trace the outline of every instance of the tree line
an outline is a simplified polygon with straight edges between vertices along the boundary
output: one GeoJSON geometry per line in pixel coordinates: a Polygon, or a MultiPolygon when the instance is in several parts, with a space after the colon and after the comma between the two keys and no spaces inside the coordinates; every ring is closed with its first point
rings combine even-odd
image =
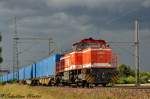
{"type": "MultiPolygon", "coordinates": [[[[131,67],[124,64],[122,64],[117,67],[118,77],[116,78],[118,78],[115,82],[115,83],[120,84],[131,84],[135,83],[136,80],[135,75],[135,70],[131,68],[131,67]]],[[[140,77],[140,83],[142,84],[146,83],[150,83],[150,72],[141,72],[139,73],[140,77]]]]}

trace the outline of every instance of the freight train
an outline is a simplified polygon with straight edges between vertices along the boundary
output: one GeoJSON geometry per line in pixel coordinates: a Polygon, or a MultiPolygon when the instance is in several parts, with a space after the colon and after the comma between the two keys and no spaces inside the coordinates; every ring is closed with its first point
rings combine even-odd
{"type": "Polygon", "coordinates": [[[33,85],[47,85],[52,86],[56,85],[69,86],[74,85],[83,87],[93,85],[97,86],[97,85],[101,84],[105,86],[115,77],[116,73],[117,62],[117,58],[112,49],[107,43],[105,40],[96,40],[92,38],[87,38],[89,39],[84,39],[80,41],[73,44],[72,51],[71,51],[67,53],[60,54],[56,54],[52,55],[47,58],[25,67],[19,69],[18,71],[7,74],[0,77],[0,81],[3,82],[8,82],[16,78],[19,82],[26,83],[33,85]]]}

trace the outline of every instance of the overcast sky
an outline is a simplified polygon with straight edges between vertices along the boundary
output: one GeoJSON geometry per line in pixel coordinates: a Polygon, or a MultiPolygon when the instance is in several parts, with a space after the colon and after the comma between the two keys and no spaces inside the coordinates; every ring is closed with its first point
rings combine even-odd
{"type": "MultiPolygon", "coordinates": [[[[1,45],[3,46],[3,52],[4,62],[5,63],[1,64],[3,68],[7,68],[11,69],[12,65],[13,56],[12,51],[13,47],[12,46],[12,36],[14,32],[14,18],[16,15],[17,21],[17,30],[20,37],[41,37],[47,38],[52,37],[55,47],[59,50],[67,50],[71,48],[71,44],[81,39],[91,37],[99,39],[104,39],[108,41],[118,42],[127,41],[133,41],[134,35],[133,37],[134,27],[134,21],[137,17],[139,19],[140,27],[140,57],[141,61],[140,64],[140,69],[143,70],[150,71],[150,60],[149,62],[150,54],[149,52],[150,48],[150,0],[0,0],[0,31],[2,32],[3,40],[1,45]]],[[[22,66],[36,61],[48,55],[48,41],[45,40],[39,41],[32,40],[34,41],[19,41],[19,51],[24,53],[19,54],[19,64],[22,66]]],[[[123,63],[131,66],[134,68],[133,46],[120,46],[112,45],[113,49],[119,56],[119,63],[123,63]]]]}

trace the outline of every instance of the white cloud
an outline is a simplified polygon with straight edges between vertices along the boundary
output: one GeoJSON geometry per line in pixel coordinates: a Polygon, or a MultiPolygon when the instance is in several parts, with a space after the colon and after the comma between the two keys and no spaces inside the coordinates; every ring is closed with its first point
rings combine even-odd
{"type": "Polygon", "coordinates": [[[58,8],[65,8],[75,6],[84,6],[88,8],[96,8],[102,6],[109,5],[113,5],[121,2],[121,0],[46,0],[48,5],[51,6],[58,8]]]}
{"type": "Polygon", "coordinates": [[[149,8],[150,6],[150,0],[146,0],[143,2],[143,6],[149,8]]]}

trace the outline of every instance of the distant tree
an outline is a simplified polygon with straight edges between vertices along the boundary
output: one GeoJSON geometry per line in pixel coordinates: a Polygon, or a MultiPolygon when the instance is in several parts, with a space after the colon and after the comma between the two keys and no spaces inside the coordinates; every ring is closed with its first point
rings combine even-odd
{"type": "Polygon", "coordinates": [[[122,84],[126,84],[135,83],[135,71],[128,66],[124,64],[122,64],[118,66],[117,70],[118,72],[118,76],[119,76],[117,81],[114,83],[122,84]]]}
{"type": "Polygon", "coordinates": [[[147,80],[150,80],[150,72],[141,72],[140,75],[140,82],[143,83],[148,83],[149,81],[147,80]]]}
{"type": "Polygon", "coordinates": [[[124,64],[122,64],[117,68],[117,72],[118,71],[120,76],[122,77],[135,76],[135,71],[133,70],[128,66],[124,64]]]}
{"type": "MultiPolygon", "coordinates": [[[[135,78],[135,70],[132,69],[128,66],[124,64],[120,64],[122,65],[118,66],[117,70],[119,74],[119,78],[118,79],[115,83],[124,84],[130,84],[135,83],[136,79],[135,78]]],[[[149,83],[150,77],[150,72],[140,72],[140,83],[149,83]]]]}

